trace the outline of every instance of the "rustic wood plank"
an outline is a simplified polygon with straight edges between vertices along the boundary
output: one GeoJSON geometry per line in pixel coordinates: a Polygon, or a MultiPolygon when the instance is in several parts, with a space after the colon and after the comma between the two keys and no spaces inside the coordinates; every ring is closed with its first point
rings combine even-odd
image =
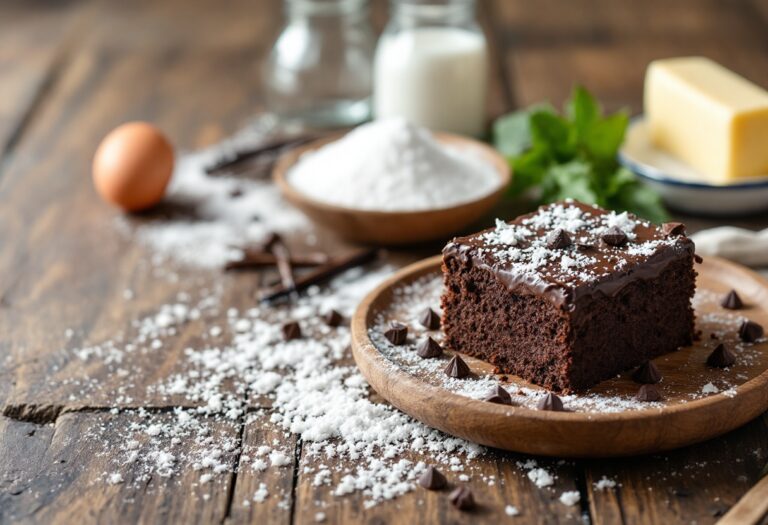
{"type": "MultiPolygon", "coordinates": [[[[60,69],[64,64],[71,41],[88,4],[52,3],[44,8],[32,8],[19,2],[5,2],[0,7],[0,102],[0,156],[12,149],[14,143],[20,138],[27,122],[33,118],[33,113],[45,97],[48,89],[54,84],[60,69]]],[[[2,163],[0,163],[0,176],[2,176],[2,163]]]]}
{"type": "MultiPolygon", "coordinates": [[[[3,445],[0,449],[0,522],[29,523],[68,523],[76,516],[79,523],[168,523],[173,522],[206,523],[224,520],[232,476],[227,473],[212,476],[211,481],[203,482],[210,469],[179,468],[172,476],[159,475],[157,471],[147,474],[145,460],[130,461],[125,446],[129,437],[137,441],[135,451],[140,458],[151,457],[159,440],[163,442],[162,448],[176,456],[176,464],[193,461],[201,446],[194,432],[179,436],[177,443],[171,443],[171,436],[150,437],[143,429],[134,430],[132,425],[144,419],[137,414],[84,413],[64,413],[54,424],[41,426],[0,417],[0,433],[3,445]],[[116,472],[121,478],[109,479],[116,472]]],[[[237,425],[208,421],[205,427],[211,429],[210,439],[216,443],[237,442],[237,425]]],[[[175,414],[154,414],[151,420],[161,424],[170,423],[176,418],[175,414]]],[[[234,452],[228,452],[218,459],[234,467],[234,452]]]]}
{"type": "Polygon", "coordinates": [[[720,438],[666,454],[607,462],[591,462],[586,464],[586,489],[590,496],[593,521],[596,525],[622,522],[628,524],[675,523],[713,523],[739,499],[758,480],[760,471],[768,460],[768,428],[763,419],[759,418],[751,423],[720,438]],[[619,484],[615,489],[599,490],[595,485],[604,477],[619,484]]]}
{"type": "Polygon", "coordinates": [[[652,2],[628,3],[582,0],[568,3],[538,2],[533,7],[523,2],[497,2],[496,7],[503,24],[500,37],[509,42],[506,57],[507,68],[512,78],[516,105],[523,106],[547,100],[559,106],[568,96],[574,84],[580,83],[591,89],[607,108],[614,110],[627,106],[634,114],[642,110],[642,88],[646,65],[653,59],[665,57],[703,54],[763,85],[768,85],[768,69],[764,67],[766,46],[763,23],[738,2],[733,9],[723,10],[717,2],[652,2]],[[641,21],[653,19],[654,24],[646,24],[641,21]]]}
{"type": "MultiPolygon", "coordinates": [[[[0,246],[9,247],[0,251],[0,329],[4,335],[0,345],[4,357],[0,367],[0,399],[15,409],[32,404],[40,406],[138,406],[147,403],[146,386],[179,370],[177,361],[185,346],[199,343],[204,334],[204,323],[220,322],[222,317],[189,323],[159,352],[136,357],[124,364],[84,363],[73,357],[72,348],[102,343],[122,331],[130,331],[129,321],[152,311],[160,304],[173,302],[181,286],[158,279],[146,249],[122,238],[112,225],[119,214],[96,199],[88,177],[90,157],[98,141],[110,128],[126,120],[142,118],[157,122],[179,147],[194,147],[239,127],[257,112],[258,79],[252,73],[258,57],[266,44],[268,20],[260,17],[260,25],[235,31],[226,45],[203,30],[207,4],[198,5],[190,21],[179,24],[169,3],[152,10],[153,2],[145,2],[123,14],[133,18],[130,25],[117,24],[113,31],[92,36],[75,52],[54,91],[32,123],[0,183],[0,246]],[[137,53],[131,45],[142,41],[148,29],[142,22],[142,16],[153,21],[148,25],[177,27],[153,48],[137,53]],[[128,371],[134,366],[142,369],[141,381],[126,381],[117,375],[118,367],[128,371]],[[188,49],[186,39],[199,32],[209,35],[188,49]],[[127,289],[136,297],[128,302],[122,296],[127,289]],[[39,319],[46,319],[45,331],[40,329],[39,319]],[[98,47],[99,37],[110,43],[98,47]]],[[[226,305],[248,307],[257,283],[250,274],[225,275],[222,284],[226,305]]],[[[168,268],[166,275],[202,289],[212,289],[215,279],[168,268]]],[[[227,33],[226,19],[234,17],[235,8],[244,10],[240,19],[246,19],[252,3],[240,2],[226,16],[213,17],[212,32],[227,33]]],[[[92,23],[103,19],[106,26],[121,16],[105,7],[92,13],[92,23]]],[[[178,405],[183,399],[157,399],[155,405],[178,405]]],[[[262,13],[269,19],[279,6],[272,1],[262,13]]]]}
{"type": "Polygon", "coordinates": [[[271,411],[259,411],[248,416],[245,425],[243,439],[243,450],[239,459],[238,470],[227,521],[231,523],[257,523],[286,524],[291,523],[293,507],[293,487],[296,464],[296,438],[270,422],[271,411]],[[261,465],[255,468],[254,464],[262,461],[269,465],[270,461],[267,453],[260,453],[259,448],[265,446],[287,455],[291,458],[290,464],[278,467],[270,465],[264,470],[260,470],[261,465]],[[263,483],[268,492],[262,502],[258,496],[263,483]]]}
{"type": "MultiPolygon", "coordinates": [[[[550,459],[536,458],[537,464],[555,475],[557,479],[553,487],[537,488],[526,474],[528,469],[519,466],[533,458],[491,450],[485,455],[466,462],[466,469],[451,472],[449,465],[436,464],[437,468],[448,477],[449,487],[440,491],[429,491],[417,486],[413,491],[370,507],[370,497],[358,492],[338,497],[333,492],[345,474],[355,470],[356,464],[307,454],[308,447],[303,447],[299,465],[295,510],[295,523],[310,523],[321,518],[328,523],[410,523],[416,524],[453,523],[492,524],[511,519],[506,512],[506,507],[511,504],[521,513],[513,522],[522,524],[559,523],[582,523],[581,506],[565,506],[558,498],[564,491],[578,491],[577,470],[574,464],[550,459]],[[470,512],[456,510],[449,501],[450,490],[464,484],[472,490],[477,506],[470,512]],[[317,472],[327,469],[331,472],[330,479],[322,483],[316,483],[317,472]],[[460,479],[461,474],[469,477],[466,481],[460,479]]],[[[398,457],[413,462],[434,463],[429,455],[408,453],[398,457]]]]}

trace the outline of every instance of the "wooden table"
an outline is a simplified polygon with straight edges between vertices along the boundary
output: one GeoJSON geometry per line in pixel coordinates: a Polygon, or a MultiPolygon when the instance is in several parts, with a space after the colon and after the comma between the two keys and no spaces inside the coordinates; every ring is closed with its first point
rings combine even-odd
{"type": "MultiPolygon", "coordinates": [[[[131,425],[131,413],[110,414],[111,408],[144,407],[161,415],[174,406],[140,388],[172,372],[184,345],[176,345],[152,363],[153,374],[128,381],[130,402],[117,403],[112,390],[119,382],[97,367],[85,371],[59,351],[66,328],[97,340],[125,327],[128,320],[168,299],[174,288],[135,270],[147,251],[114,232],[115,211],[98,201],[89,182],[89,163],[97,143],[106,132],[124,120],[145,119],[158,123],[183,149],[207,145],[238,129],[261,110],[258,65],[273,36],[281,5],[273,1],[234,0],[223,4],[214,1],[26,2],[18,0],[0,6],[0,407],[0,522],[76,523],[157,522],[307,523],[315,520],[311,500],[327,499],[328,522],[407,523],[505,523],[504,504],[513,503],[524,512],[513,523],[712,523],[756,482],[768,455],[768,415],[722,438],[667,454],[610,461],[569,461],[559,467],[559,485],[573,487],[582,494],[581,507],[569,508],[509,470],[509,461],[527,458],[495,452],[481,459],[482,471],[508,477],[508,483],[474,489],[485,510],[473,515],[461,514],[442,500],[419,491],[366,510],[358,493],[338,499],[315,487],[302,473],[302,455],[292,470],[270,471],[268,485],[285,487],[293,495],[289,505],[241,506],[240,495],[254,492],[257,480],[252,473],[233,474],[206,497],[193,497],[195,478],[153,479],[139,491],[100,482],[106,460],[80,437],[107,419],[115,427],[131,425]],[[622,484],[617,491],[597,491],[592,484],[605,475],[622,484]],[[107,386],[94,392],[82,387],[89,376],[107,386]],[[131,287],[137,300],[124,302],[121,291],[131,287]]],[[[644,68],[650,59],[678,55],[705,54],[763,85],[768,85],[768,1],[669,1],[621,2],[610,0],[481,0],[481,19],[494,45],[491,115],[545,99],[559,105],[577,81],[590,87],[610,110],[625,106],[639,112],[644,68]]],[[[225,300],[241,307],[251,301],[253,285],[247,276],[224,276],[225,300]]],[[[245,424],[243,418],[220,432],[256,442],[278,435],[269,425],[245,424]]],[[[757,228],[768,224],[766,216],[738,222],[757,228]]],[[[269,406],[252,408],[265,423],[269,406]]],[[[384,9],[380,2],[374,11],[380,27],[384,9]]],[[[696,229],[716,222],[690,219],[696,229]]]]}

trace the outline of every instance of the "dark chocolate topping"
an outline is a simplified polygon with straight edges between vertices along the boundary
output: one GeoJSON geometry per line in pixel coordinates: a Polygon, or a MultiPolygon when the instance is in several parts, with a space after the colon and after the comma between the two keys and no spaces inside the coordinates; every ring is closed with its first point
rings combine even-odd
{"type": "Polygon", "coordinates": [[[343,320],[343,316],[337,311],[331,308],[323,317],[326,324],[331,327],[339,327],[343,320]]]}
{"type": "Polygon", "coordinates": [[[441,324],[440,316],[431,308],[427,307],[422,313],[419,318],[420,324],[429,330],[436,330],[440,328],[441,324]]]}
{"type": "Polygon", "coordinates": [[[428,466],[425,472],[419,477],[419,484],[424,488],[430,490],[439,490],[443,488],[447,485],[447,481],[444,475],[441,473],[433,466],[428,466]]]}
{"type": "Polygon", "coordinates": [[[443,351],[442,347],[431,337],[428,337],[422,341],[417,348],[417,355],[423,358],[433,358],[442,356],[443,351]]]}
{"type": "Polygon", "coordinates": [[[657,383],[661,380],[662,376],[660,372],[654,363],[650,361],[648,361],[636,369],[632,374],[632,378],[635,382],[645,384],[653,384],[657,383]]]}
{"type": "Polygon", "coordinates": [[[660,228],[627,214],[618,214],[576,202],[565,202],[544,206],[533,213],[519,217],[509,224],[498,221],[496,227],[470,236],[457,238],[448,244],[443,251],[444,258],[455,257],[464,264],[482,267],[492,271],[500,282],[517,293],[541,295],[557,305],[572,309],[577,301],[596,294],[615,295],[633,281],[656,278],[674,260],[684,253],[693,257],[694,243],[684,236],[667,238],[660,228]],[[573,245],[555,250],[546,247],[547,237],[558,228],[567,231],[573,245]],[[627,237],[627,243],[620,247],[611,246],[601,241],[601,236],[617,224],[627,237]]]}
{"type": "Polygon", "coordinates": [[[683,223],[675,222],[671,222],[669,223],[664,223],[662,226],[662,230],[665,236],[669,237],[685,235],[686,231],[686,227],[683,223]]]}
{"type": "Polygon", "coordinates": [[[408,330],[407,326],[403,324],[396,321],[390,322],[390,327],[384,334],[385,338],[387,338],[392,344],[397,346],[405,344],[407,338],[407,334],[408,330]]]}
{"type": "Polygon", "coordinates": [[[710,355],[708,357],[706,362],[708,366],[713,367],[725,368],[733,365],[736,361],[736,357],[731,351],[727,349],[723,343],[717,345],[710,355]]]}
{"type": "Polygon", "coordinates": [[[743,303],[741,299],[735,290],[731,290],[722,300],[720,304],[724,308],[734,310],[740,309],[743,307],[743,303]]]}
{"type": "Polygon", "coordinates": [[[470,374],[470,370],[467,364],[463,360],[460,356],[456,355],[449,361],[444,371],[450,377],[457,378],[461,379],[466,377],[470,374]]]}
{"type": "Polygon", "coordinates": [[[469,510],[473,508],[475,504],[473,495],[469,488],[463,486],[458,487],[450,494],[449,499],[453,506],[460,510],[469,510]]]}
{"type": "Polygon", "coordinates": [[[561,399],[556,395],[550,392],[548,393],[539,400],[537,407],[539,410],[556,411],[564,411],[564,407],[561,399]]]}
{"type": "Polygon", "coordinates": [[[744,320],[739,329],[739,336],[742,341],[750,343],[756,342],[758,340],[763,336],[764,331],[761,325],[750,320],[744,320]]]}
{"type": "Polygon", "coordinates": [[[285,340],[288,341],[298,339],[302,337],[301,329],[299,323],[295,321],[291,321],[293,322],[288,322],[282,325],[282,333],[285,340]]]}
{"type": "Polygon", "coordinates": [[[552,249],[561,249],[566,248],[572,244],[572,240],[566,231],[561,228],[557,228],[547,237],[546,244],[547,248],[552,249]]]}
{"type": "Polygon", "coordinates": [[[607,244],[611,246],[617,247],[622,246],[628,242],[628,238],[625,232],[621,229],[615,226],[612,226],[606,231],[601,235],[601,239],[607,244]]]}
{"type": "Polygon", "coordinates": [[[497,385],[488,395],[484,400],[493,403],[511,405],[512,401],[511,397],[508,391],[501,386],[497,385]]]}
{"type": "Polygon", "coordinates": [[[650,384],[643,384],[639,389],[635,397],[638,401],[649,402],[659,401],[663,399],[663,397],[660,391],[656,385],[650,384]]]}

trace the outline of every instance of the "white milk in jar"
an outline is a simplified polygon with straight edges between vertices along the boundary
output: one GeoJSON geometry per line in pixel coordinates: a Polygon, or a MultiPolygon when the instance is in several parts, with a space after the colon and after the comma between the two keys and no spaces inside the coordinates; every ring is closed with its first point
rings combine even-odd
{"type": "Polygon", "coordinates": [[[485,36],[474,21],[474,2],[467,0],[434,3],[393,2],[393,18],[379,41],[374,64],[374,118],[402,117],[414,123],[434,130],[477,136],[483,134],[486,118],[486,97],[488,86],[488,54],[485,36]]]}

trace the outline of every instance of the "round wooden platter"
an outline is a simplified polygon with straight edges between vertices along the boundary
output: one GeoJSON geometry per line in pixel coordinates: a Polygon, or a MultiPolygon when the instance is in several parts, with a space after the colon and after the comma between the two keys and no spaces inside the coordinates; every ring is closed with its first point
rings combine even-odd
{"type": "Polygon", "coordinates": [[[600,457],[623,456],[664,451],[709,439],[741,426],[768,409],[768,340],[749,345],[740,343],[736,331],[744,317],[768,327],[768,281],[744,267],[711,256],[698,266],[697,294],[694,301],[701,338],[697,343],[653,360],[664,376],[660,386],[665,398],[663,402],[646,404],[633,400],[638,387],[626,373],[602,383],[587,392],[563,398],[568,412],[539,411],[532,407],[544,390],[513,376],[495,378],[490,364],[462,355],[472,370],[472,377],[461,380],[447,378],[442,370],[453,353],[447,349],[441,358],[429,360],[416,357],[414,345],[428,335],[441,339],[440,331],[429,332],[418,324],[418,312],[427,305],[438,308],[440,288],[440,256],[403,268],[366,297],[352,319],[352,350],[358,366],[375,391],[397,408],[429,426],[476,443],[518,452],[565,457],[600,457]],[[727,370],[706,367],[706,358],[719,341],[727,345],[737,356],[737,364],[727,370]],[[517,406],[495,404],[483,401],[478,388],[499,383],[512,393],[517,406]],[[395,348],[381,336],[390,320],[405,322],[409,327],[408,345],[395,348]],[[732,288],[738,291],[746,306],[738,311],[724,310],[719,304],[720,297],[732,288]]]}

